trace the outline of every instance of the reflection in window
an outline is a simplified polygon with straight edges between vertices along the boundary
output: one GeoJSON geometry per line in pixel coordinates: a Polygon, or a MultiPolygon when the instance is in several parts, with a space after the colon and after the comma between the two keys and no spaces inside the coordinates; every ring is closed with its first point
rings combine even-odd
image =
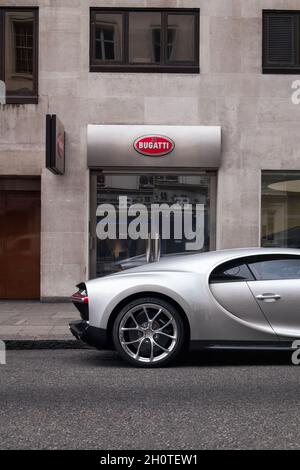
{"type": "MultiPolygon", "coordinates": [[[[160,62],[161,58],[161,29],[155,28],[153,30],[153,45],[155,60],[156,62],[160,62]]],[[[167,55],[167,60],[170,60],[172,55],[173,47],[175,39],[176,30],[171,28],[168,28],[167,55]]]]}
{"type": "Polygon", "coordinates": [[[195,16],[193,15],[170,14],[168,17],[168,60],[172,62],[192,62],[195,58],[195,45],[194,40],[195,16]]]}
{"type": "Polygon", "coordinates": [[[123,22],[121,14],[108,14],[104,13],[102,14],[97,14],[95,18],[95,35],[94,39],[95,43],[95,60],[102,61],[122,61],[122,49],[120,39],[122,36],[122,22],[123,22]]]}
{"type": "Polygon", "coordinates": [[[115,33],[114,26],[103,25],[99,26],[97,24],[96,31],[96,59],[103,60],[115,60],[115,33]]]}
{"type": "MultiPolygon", "coordinates": [[[[147,211],[146,234],[150,232],[152,220],[151,211],[152,204],[160,205],[165,204],[178,206],[173,210],[181,213],[185,204],[193,204],[191,231],[196,231],[196,223],[195,204],[203,204],[204,208],[203,226],[198,227],[199,231],[203,230],[204,234],[203,246],[200,251],[209,251],[211,243],[211,201],[210,197],[211,189],[211,176],[205,172],[198,175],[174,175],[170,174],[154,175],[149,174],[143,175],[118,175],[114,174],[96,175],[96,191],[95,198],[97,207],[101,204],[112,204],[116,209],[116,219],[112,219],[117,235],[117,239],[96,240],[96,264],[95,275],[100,276],[146,264],[147,240],[141,238],[132,240],[128,235],[127,239],[122,239],[118,236],[120,229],[128,233],[128,226],[137,216],[127,214],[126,220],[120,218],[119,196],[127,196],[127,212],[133,204],[144,205],[147,211]]],[[[170,212],[170,236],[166,240],[162,236],[162,221],[160,217],[159,233],[161,237],[161,257],[186,252],[186,243],[195,240],[188,240],[185,235],[183,226],[181,238],[176,238],[174,232],[174,212],[170,212]]],[[[107,215],[96,217],[96,224],[107,215]]]]}
{"type": "Polygon", "coordinates": [[[175,72],[179,69],[185,69],[193,73],[199,73],[199,9],[155,9],[135,8],[131,10],[127,8],[112,9],[91,8],[91,55],[90,71],[94,72],[101,71],[124,71],[175,72]]]}
{"type": "Polygon", "coordinates": [[[16,62],[15,67],[16,73],[21,73],[28,74],[32,75],[33,71],[33,21],[27,21],[23,22],[15,21],[14,22],[15,45],[16,51],[15,58],[16,62]]]}
{"type": "Polygon", "coordinates": [[[141,63],[145,64],[152,63],[159,63],[161,58],[160,50],[161,46],[160,27],[161,29],[161,14],[154,12],[131,12],[129,15],[129,61],[132,63],[141,63]],[[154,40],[154,46],[152,45],[154,40]]]}
{"type": "Polygon", "coordinates": [[[262,175],[262,206],[261,204],[262,217],[261,221],[262,227],[261,231],[262,237],[262,246],[267,247],[281,247],[300,248],[300,172],[277,172],[265,171],[262,175]]]}
{"type": "Polygon", "coordinates": [[[254,274],[257,280],[265,280],[288,279],[300,279],[300,257],[290,258],[291,259],[283,258],[273,259],[251,263],[249,263],[249,267],[254,274]]]}

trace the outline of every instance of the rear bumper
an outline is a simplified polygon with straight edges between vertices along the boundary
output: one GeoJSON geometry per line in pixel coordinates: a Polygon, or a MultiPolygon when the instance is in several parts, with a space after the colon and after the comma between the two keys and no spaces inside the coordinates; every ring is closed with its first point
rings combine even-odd
{"type": "Polygon", "coordinates": [[[69,324],[70,331],[74,335],[76,339],[80,340],[89,345],[98,349],[110,349],[107,336],[107,330],[99,328],[90,326],[89,323],[83,320],[78,321],[74,321],[69,324]]]}

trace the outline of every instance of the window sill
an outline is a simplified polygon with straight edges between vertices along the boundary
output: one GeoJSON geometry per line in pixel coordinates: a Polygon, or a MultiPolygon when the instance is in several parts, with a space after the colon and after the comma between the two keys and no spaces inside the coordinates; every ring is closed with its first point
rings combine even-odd
{"type": "Polygon", "coordinates": [[[6,97],[6,105],[15,104],[38,104],[39,101],[38,96],[32,96],[24,97],[26,96],[21,97],[16,95],[17,96],[10,96],[6,97]]]}
{"type": "Polygon", "coordinates": [[[265,74],[274,74],[291,75],[295,75],[295,74],[299,75],[300,73],[300,66],[299,68],[277,67],[263,67],[262,71],[264,75],[265,74]]]}
{"type": "Polygon", "coordinates": [[[16,74],[12,74],[11,77],[14,80],[19,80],[21,79],[31,81],[33,80],[33,76],[29,74],[14,73],[16,74]]]}
{"type": "Polygon", "coordinates": [[[195,74],[199,74],[200,70],[199,66],[195,65],[188,65],[180,66],[176,65],[172,66],[148,66],[142,65],[138,66],[136,65],[132,66],[126,65],[90,65],[90,73],[103,73],[107,72],[120,73],[181,73],[188,74],[186,73],[195,74]]]}

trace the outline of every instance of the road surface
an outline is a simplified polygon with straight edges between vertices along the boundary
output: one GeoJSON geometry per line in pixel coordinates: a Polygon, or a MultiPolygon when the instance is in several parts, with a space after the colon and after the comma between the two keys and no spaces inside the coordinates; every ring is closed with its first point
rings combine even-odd
{"type": "Polygon", "coordinates": [[[218,352],[193,355],[172,367],[149,370],[132,368],[123,363],[114,352],[100,352],[92,350],[30,350],[28,351],[7,351],[7,365],[0,365],[0,449],[164,449],[245,449],[300,448],[300,366],[292,366],[289,353],[232,353],[218,352]]]}

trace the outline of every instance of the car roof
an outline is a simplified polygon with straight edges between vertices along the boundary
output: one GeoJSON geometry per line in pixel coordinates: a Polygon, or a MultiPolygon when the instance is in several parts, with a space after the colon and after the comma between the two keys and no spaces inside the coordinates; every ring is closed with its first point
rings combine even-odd
{"type": "Polygon", "coordinates": [[[238,248],[236,249],[230,249],[206,252],[202,253],[183,253],[182,255],[178,255],[163,257],[158,262],[150,263],[123,271],[117,274],[118,275],[142,272],[165,271],[189,271],[203,273],[209,271],[218,265],[224,262],[244,257],[252,256],[271,255],[293,255],[300,256],[300,249],[274,248],[238,248]]]}

